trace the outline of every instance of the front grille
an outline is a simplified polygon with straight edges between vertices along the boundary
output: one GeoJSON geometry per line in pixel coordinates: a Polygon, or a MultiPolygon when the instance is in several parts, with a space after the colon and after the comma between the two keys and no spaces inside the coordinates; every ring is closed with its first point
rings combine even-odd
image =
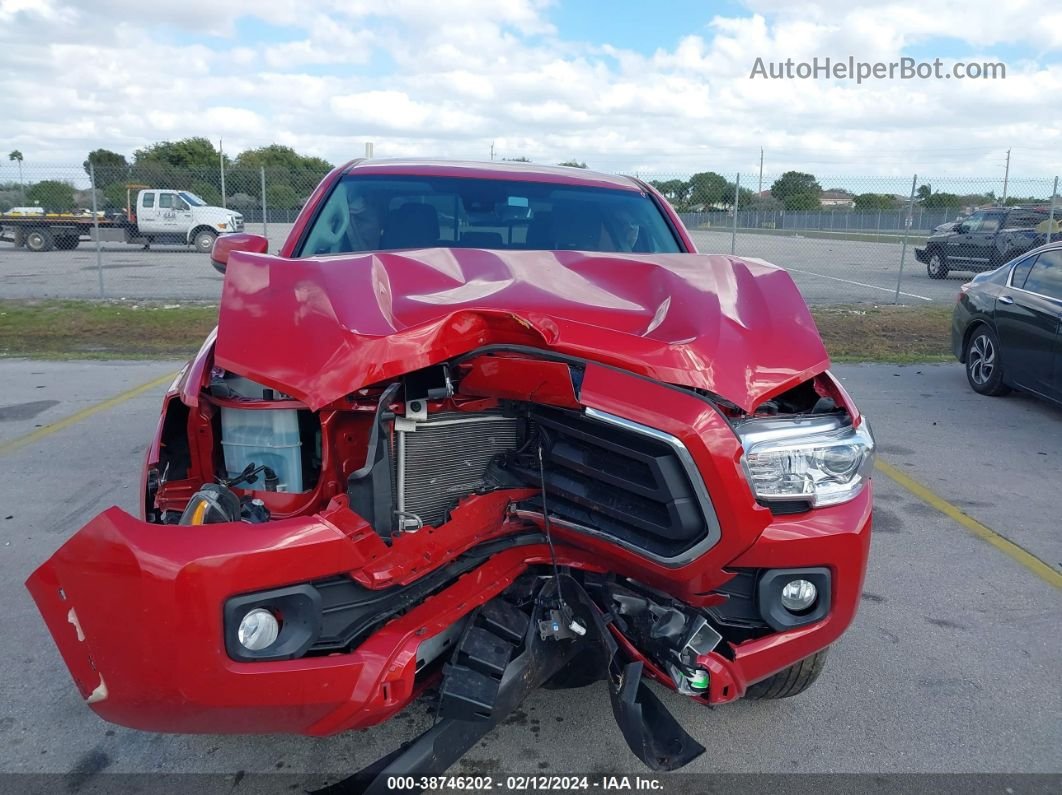
{"type": "MultiPolygon", "coordinates": [[[[483,488],[488,465],[497,454],[513,450],[519,446],[522,421],[493,412],[471,413],[461,412],[442,412],[416,423],[416,431],[404,432],[405,449],[404,512],[418,516],[424,525],[438,525],[445,521],[449,510],[462,498],[483,488]]],[[[399,457],[397,447],[400,441],[395,433],[395,506],[399,505],[399,457]]]]}
{"type": "MultiPolygon", "coordinates": [[[[677,450],[663,439],[573,412],[537,410],[531,414],[531,423],[538,427],[542,441],[549,515],[615,538],[630,546],[663,558],[676,558],[708,538],[710,530],[706,509],[677,450]]],[[[508,468],[530,486],[539,486],[542,480],[535,461],[515,457],[508,468]]],[[[542,511],[541,497],[523,503],[523,507],[542,511]]]]}

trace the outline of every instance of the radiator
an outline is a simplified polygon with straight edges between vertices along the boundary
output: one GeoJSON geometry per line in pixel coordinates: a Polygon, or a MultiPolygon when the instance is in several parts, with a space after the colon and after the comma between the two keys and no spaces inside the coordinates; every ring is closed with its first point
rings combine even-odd
{"type": "MultiPolygon", "coordinates": [[[[413,515],[424,525],[436,526],[445,521],[449,510],[462,498],[480,488],[491,459],[497,454],[518,448],[523,421],[496,413],[442,412],[415,423],[415,430],[395,432],[395,476],[392,481],[395,485],[394,506],[407,517],[407,527],[417,527],[413,515]]],[[[398,427],[409,426],[409,421],[402,421],[398,427]]],[[[399,521],[400,527],[404,516],[400,513],[399,521]]]]}

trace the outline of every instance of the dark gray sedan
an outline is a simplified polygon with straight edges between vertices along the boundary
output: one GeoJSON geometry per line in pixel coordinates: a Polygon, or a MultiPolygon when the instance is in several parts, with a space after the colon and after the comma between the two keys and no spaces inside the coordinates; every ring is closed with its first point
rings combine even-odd
{"type": "Polygon", "coordinates": [[[1016,388],[1062,404],[1062,243],[1053,243],[1027,253],[992,271],[981,274],[962,286],[953,315],[952,344],[956,357],[966,365],[966,374],[971,387],[980,394],[999,396],[1016,388]]]}

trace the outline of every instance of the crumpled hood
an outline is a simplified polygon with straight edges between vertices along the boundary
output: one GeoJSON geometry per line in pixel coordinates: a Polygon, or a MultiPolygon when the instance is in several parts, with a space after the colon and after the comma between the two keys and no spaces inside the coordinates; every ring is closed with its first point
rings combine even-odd
{"type": "Polygon", "coordinates": [[[529,345],[613,365],[665,382],[709,390],[749,411],[764,400],[826,369],[828,358],[811,315],[788,273],[764,262],[717,255],[676,254],[656,255],[597,254],[569,251],[490,251],[474,249],[428,249],[295,259],[233,252],[224,282],[214,363],[282,391],[317,409],[361,387],[383,381],[487,345],[503,343],[529,345]]]}

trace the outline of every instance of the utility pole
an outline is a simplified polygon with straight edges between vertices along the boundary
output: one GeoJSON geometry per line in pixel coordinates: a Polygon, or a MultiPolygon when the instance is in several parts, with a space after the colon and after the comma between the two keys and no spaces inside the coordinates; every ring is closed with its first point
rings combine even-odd
{"type": "Polygon", "coordinates": [[[492,161],[494,160],[495,150],[495,144],[492,140],[492,142],[490,146],[490,160],[492,161]]]}
{"type": "Polygon", "coordinates": [[[223,149],[223,139],[219,139],[220,178],[221,194],[222,207],[227,209],[226,198],[225,171],[225,167],[223,149]]]}
{"type": "Polygon", "coordinates": [[[1005,173],[1002,196],[1002,206],[1006,204],[1008,185],[1011,150],[1008,148],[1006,155],[1005,173]]]}
{"type": "Polygon", "coordinates": [[[762,193],[763,175],[763,166],[764,152],[762,146],[760,149],[759,180],[758,185],[758,194],[762,193]]]}
{"type": "Polygon", "coordinates": [[[373,142],[365,142],[365,159],[372,159],[374,155],[374,146],[373,142]]]}

